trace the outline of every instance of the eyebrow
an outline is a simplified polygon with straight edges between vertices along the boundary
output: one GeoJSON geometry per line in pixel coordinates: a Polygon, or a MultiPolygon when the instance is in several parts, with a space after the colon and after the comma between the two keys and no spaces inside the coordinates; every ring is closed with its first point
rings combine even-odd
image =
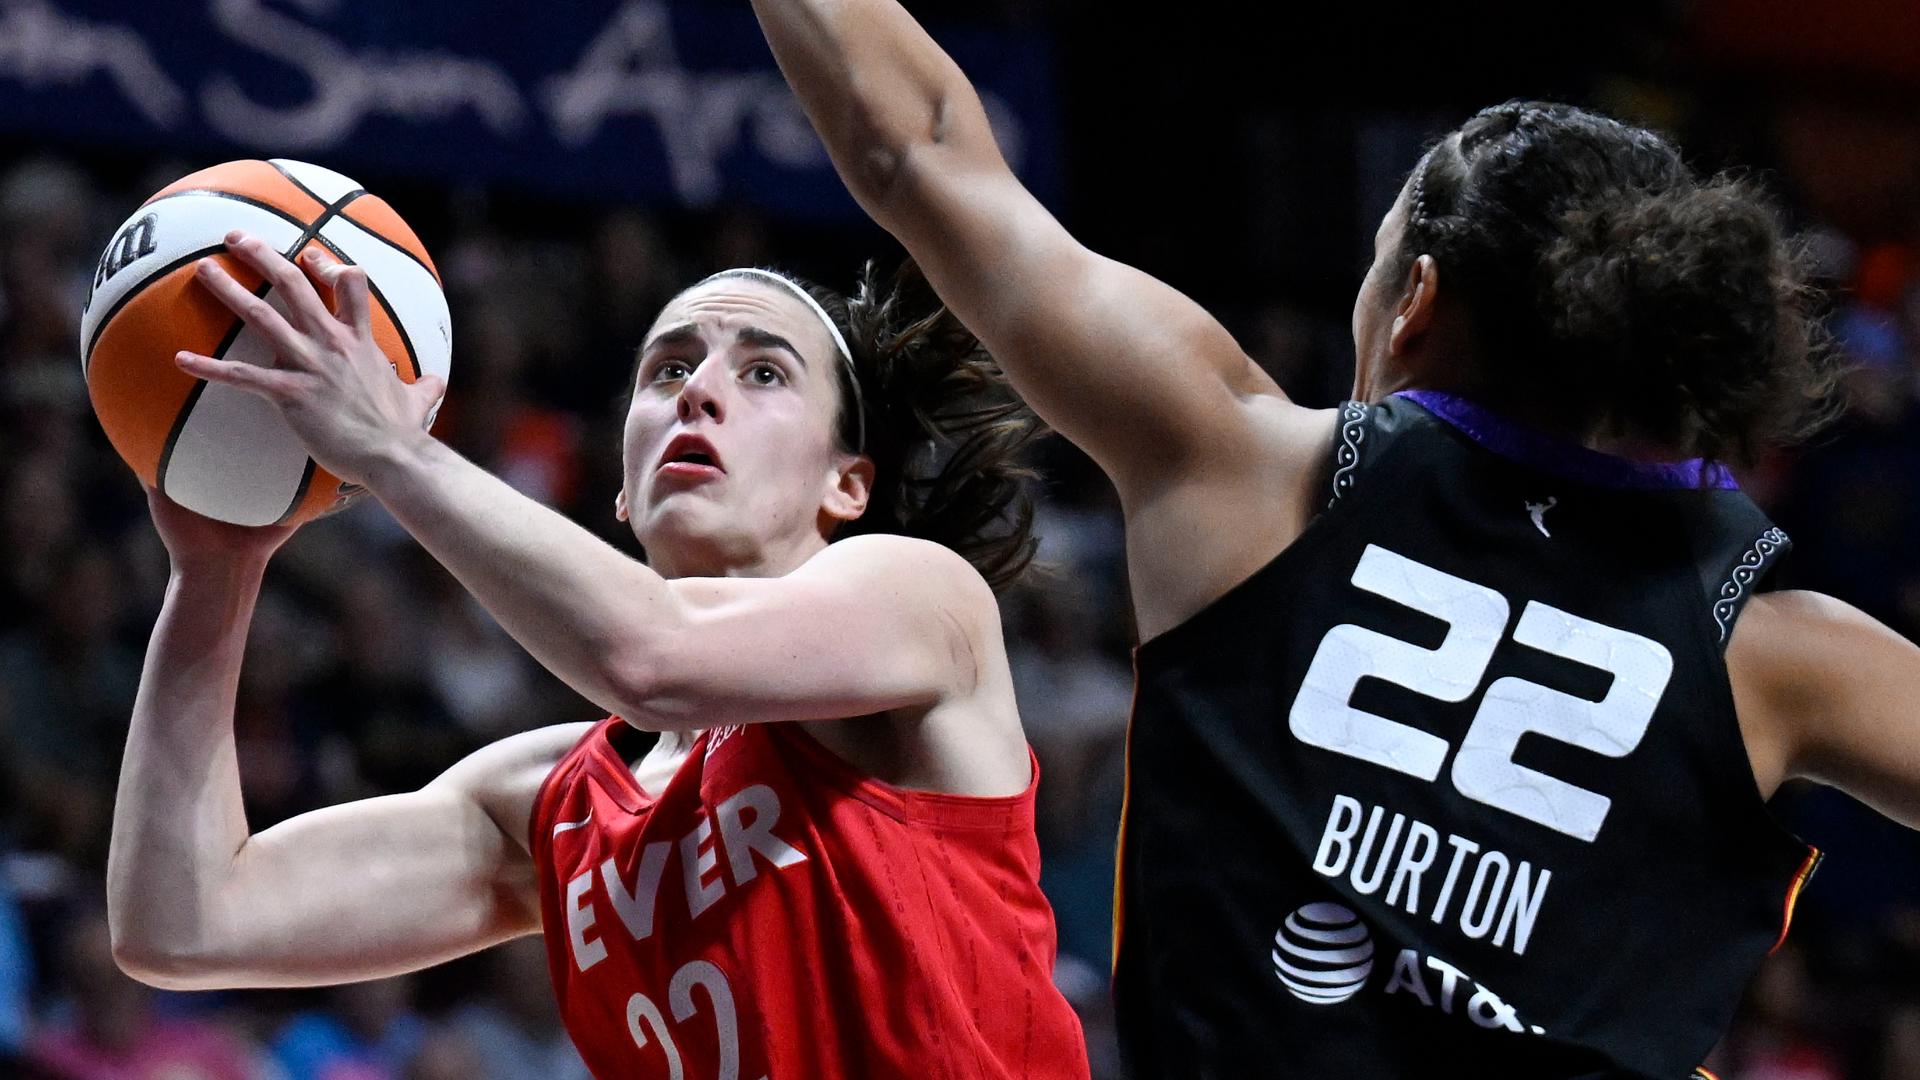
{"type": "Polygon", "coordinates": [[[643,354],[661,345],[678,345],[699,341],[699,332],[695,324],[689,322],[665,330],[643,344],[640,351],[643,354]]]}
{"type": "Polygon", "coordinates": [[[783,350],[789,354],[804,368],[808,366],[806,360],[796,348],[782,336],[757,327],[745,326],[738,331],[736,337],[741,343],[760,347],[783,350]]]}

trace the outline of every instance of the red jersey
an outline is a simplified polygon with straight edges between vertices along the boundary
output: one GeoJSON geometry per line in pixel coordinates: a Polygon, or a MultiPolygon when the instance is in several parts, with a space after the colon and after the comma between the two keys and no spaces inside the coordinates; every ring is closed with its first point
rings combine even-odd
{"type": "Polygon", "coordinates": [[[975,798],[903,790],[862,775],[794,723],[719,728],[702,734],[657,800],[641,792],[621,752],[639,733],[613,717],[592,728],[543,782],[531,822],[550,970],[565,1027],[599,1080],[821,1080],[1087,1077],[1089,1071],[1079,1021],[1051,981],[1057,939],[1052,913],[1039,888],[1033,786],[1011,798],[975,798]]]}

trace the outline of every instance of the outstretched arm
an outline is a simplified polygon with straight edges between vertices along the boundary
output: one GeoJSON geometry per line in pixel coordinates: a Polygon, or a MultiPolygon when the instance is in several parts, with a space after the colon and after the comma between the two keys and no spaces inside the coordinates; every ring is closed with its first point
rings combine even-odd
{"type": "Polygon", "coordinates": [[[1283,407],[1280,391],[1215,320],[1191,300],[1144,273],[1099,256],[1078,243],[1020,183],[1000,155],[978,95],[960,70],[895,0],[752,0],[772,49],[855,198],[914,255],[943,300],[987,346],[1040,416],[1095,459],[1115,482],[1131,510],[1167,482],[1201,469],[1226,470],[1256,465],[1247,401],[1264,396],[1283,407]]]}
{"type": "Polygon", "coordinates": [[[1816,593],[1791,591],[1756,596],[1738,621],[1727,655],[1740,717],[1763,792],[1770,793],[1780,780],[1800,776],[1837,786],[1897,821],[1920,829],[1920,647],[1850,605],[1816,593]]]}
{"type": "Polygon", "coordinates": [[[233,729],[234,698],[245,640],[267,555],[282,537],[205,521],[154,495],[155,516],[175,553],[174,570],[148,652],[128,736],[114,812],[108,870],[109,914],[116,958],[131,975],[168,988],[317,985],[372,978],[425,967],[538,928],[537,893],[524,835],[536,785],[585,725],[534,732],[479,751],[418,792],[325,808],[252,834],[244,813],[233,729]]]}

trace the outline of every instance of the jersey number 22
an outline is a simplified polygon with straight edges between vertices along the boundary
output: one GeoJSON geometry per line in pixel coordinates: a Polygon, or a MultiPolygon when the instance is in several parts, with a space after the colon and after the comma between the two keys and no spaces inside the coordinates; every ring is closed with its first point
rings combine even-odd
{"type": "MultiPolygon", "coordinates": [[[[1651,639],[1588,620],[1538,602],[1528,602],[1512,635],[1515,642],[1608,672],[1614,678],[1602,701],[1591,701],[1514,677],[1499,678],[1488,689],[1451,765],[1451,783],[1464,796],[1590,843],[1598,834],[1611,806],[1610,798],[1512,761],[1521,737],[1532,732],[1609,757],[1624,757],[1642,741],[1674,666],[1669,651],[1651,639]]],[[[1371,676],[1445,702],[1466,701],[1477,690],[1507,625],[1510,607],[1499,592],[1427,566],[1376,545],[1368,545],[1351,579],[1354,585],[1446,622],[1449,629],[1438,649],[1427,649],[1351,623],[1334,626],[1321,641],[1290,711],[1290,730],[1305,743],[1435,782],[1447,758],[1449,744],[1437,735],[1350,705],[1358,680],[1371,676]]]]}

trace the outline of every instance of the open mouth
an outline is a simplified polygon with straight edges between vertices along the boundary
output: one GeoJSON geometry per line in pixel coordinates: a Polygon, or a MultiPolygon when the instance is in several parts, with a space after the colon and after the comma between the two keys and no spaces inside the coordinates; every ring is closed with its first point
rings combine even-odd
{"type": "Polygon", "coordinates": [[[724,473],[724,468],[716,451],[708,441],[698,435],[682,434],[671,440],[662,455],[657,468],[662,471],[692,475],[702,475],[724,473]]]}

